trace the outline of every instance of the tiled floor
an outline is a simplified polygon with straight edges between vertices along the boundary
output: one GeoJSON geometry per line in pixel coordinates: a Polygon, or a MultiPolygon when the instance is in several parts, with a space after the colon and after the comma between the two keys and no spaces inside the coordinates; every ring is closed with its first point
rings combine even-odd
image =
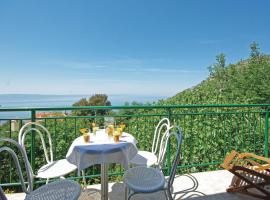
{"type": "MultiPolygon", "coordinates": [[[[230,194],[226,193],[226,189],[231,182],[232,176],[229,172],[222,170],[218,171],[206,172],[196,173],[188,175],[177,176],[174,183],[174,189],[175,193],[174,198],[178,200],[179,199],[184,199],[205,200],[254,200],[256,199],[244,195],[236,194],[230,194]]],[[[120,200],[124,199],[124,190],[123,183],[109,183],[109,200],[120,200]]],[[[100,199],[100,185],[92,185],[85,191],[80,196],[79,200],[93,200],[100,199]]],[[[131,199],[142,200],[161,200],[165,199],[163,192],[153,193],[155,194],[141,195],[137,195],[131,199]]],[[[25,194],[14,194],[8,196],[8,200],[22,200],[25,194]]]]}

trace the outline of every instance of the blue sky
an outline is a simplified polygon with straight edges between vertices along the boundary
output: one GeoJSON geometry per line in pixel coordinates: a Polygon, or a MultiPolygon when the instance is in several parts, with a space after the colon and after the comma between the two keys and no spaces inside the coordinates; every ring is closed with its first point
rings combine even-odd
{"type": "Polygon", "coordinates": [[[225,53],[229,64],[248,57],[249,53],[249,44],[254,41],[258,42],[264,54],[270,53],[270,23],[269,0],[203,0],[169,1],[147,0],[117,0],[45,1],[26,1],[0,0],[0,94],[9,93],[56,94],[92,94],[96,93],[170,96],[199,83],[208,76],[207,67],[215,62],[215,56],[220,53],[225,53]]]}

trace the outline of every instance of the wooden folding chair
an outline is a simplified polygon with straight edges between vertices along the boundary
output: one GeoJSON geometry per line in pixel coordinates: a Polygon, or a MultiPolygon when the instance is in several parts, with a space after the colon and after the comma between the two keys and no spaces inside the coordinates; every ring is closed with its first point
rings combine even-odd
{"type": "Polygon", "coordinates": [[[225,159],[223,164],[220,166],[229,171],[235,175],[232,180],[231,185],[227,188],[227,192],[239,192],[255,197],[262,199],[270,199],[270,159],[256,155],[252,153],[237,153],[236,151],[232,151],[231,153],[227,155],[225,159]]]}

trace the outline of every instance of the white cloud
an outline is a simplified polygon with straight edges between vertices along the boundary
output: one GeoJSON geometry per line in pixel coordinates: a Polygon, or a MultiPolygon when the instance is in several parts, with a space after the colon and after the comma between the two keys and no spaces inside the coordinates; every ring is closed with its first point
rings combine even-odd
{"type": "Polygon", "coordinates": [[[51,65],[61,69],[82,70],[75,73],[85,73],[85,71],[96,72],[100,71],[105,72],[133,72],[138,74],[141,73],[165,73],[169,74],[169,73],[173,74],[178,73],[203,73],[205,70],[193,70],[189,67],[180,66],[176,64],[165,64],[168,63],[174,62],[172,63],[177,63],[178,61],[159,59],[141,60],[137,59],[127,58],[126,59],[106,60],[84,62],[74,61],[53,61],[41,63],[44,65],[51,65]],[[155,67],[152,66],[155,65],[155,67]]]}
{"type": "MultiPolygon", "coordinates": [[[[67,61],[52,61],[32,63],[36,67],[35,71],[31,70],[31,73],[25,73],[23,70],[20,75],[21,79],[14,79],[10,80],[10,85],[4,87],[0,87],[0,93],[23,93],[46,94],[82,94],[105,93],[109,95],[113,94],[146,95],[170,96],[176,93],[199,83],[207,75],[206,71],[194,70],[192,68],[182,67],[177,62],[179,61],[167,60],[163,61],[162,59],[154,60],[141,60],[129,58],[124,59],[87,62],[67,61]]],[[[7,81],[4,76],[2,83],[3,86],[7,81]]]]}

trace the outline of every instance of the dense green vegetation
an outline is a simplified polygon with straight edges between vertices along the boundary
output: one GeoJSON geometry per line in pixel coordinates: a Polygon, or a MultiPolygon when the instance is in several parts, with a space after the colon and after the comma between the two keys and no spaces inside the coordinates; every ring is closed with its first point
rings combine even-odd
{"type": "Polygon", "coordinates": [[[270,57],[261,53],[257,44],[253,42],[250,46],[251,50],[250,57],[246,60],[241,61],[235,64],[225,65],[226,60],[224,54],[221,54],[216,57],[217,62],[209,67],[210,74],[207,79],[196,86],[179,93],[161,103],[164,104],[232,104],[230,103],[239,104],[245,103],[252,104],[270,103],[270,86],[268,82],[270,79],[270,57]]]}
{"type": "MultiPolygon", "coordinates": [[[[222,161],[226,153],[233,149],[241,152],[250,151],[258,154],[263,155],[263,149],[265,118],[264,107],[255,107],[236,108],[232,107],[218,108],[201,107],[203,108],[173,109],[171,113],[173,121],[183,128],[186,142],[184,146],[186,158],[183,163],[189,164],[195,161],[195,163],[204,163],[214,161],[222,161]]],[[[257,44],[253,42],[250,46],[251,51],[248,59],[239,61],[238,63],[226,65],[226,58],[224,54],[218,55],[214,64],[209,67],[209,77],[196,86],[192,88],[185,90],[168,99],[157,102],[161,105],[196,104],[265,104],[270,103],[270,86],[268,82],[270,79],[270,57],[261,53],[257,44]]],[[[212,169],[208,165],[205,170],[212,169]]],[[[216,164],[213,169],[218,168],[216,164]]]]}

